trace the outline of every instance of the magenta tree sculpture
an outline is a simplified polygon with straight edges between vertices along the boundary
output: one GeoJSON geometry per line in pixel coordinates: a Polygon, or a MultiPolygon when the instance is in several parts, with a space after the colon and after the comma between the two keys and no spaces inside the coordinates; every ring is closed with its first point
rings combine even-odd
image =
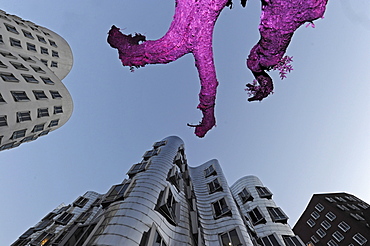
{"type": "MultiPolygon", "coordinates": [[[[227,6],[231,6],[231,0],[176,0],[175,15],[168,31],[163,37],[157,40],[146,41],[146,37],[140,34],[130,35],[122,34],[117,27],[113,26],[109,32],[108,43],[114,48],[118,49],[120,59],[123,65],[131,68],[142,67],[148,64],[165,64],[173,61],[188,53],[192,53],[195,59],[195,64],[199,74],[201,86],[198,108],[202,111],[203,117],[198,125],[187,125],[195,127],[195,134],[199,137],[203,137],[216,123],[214,112],[216,93],[218,83],[214,64],[212,46],[212,36],[215,23],[222,10],[227,6]]],[[[323,16],[327,0],[262,0],[262,10],[260,30],[261,38],[251,51],[247,61],[247,66],[252,72],[256,79],[256,83],[247,85],[247,89],[253,96],[248,101],[261,100],[269,95],[273,89],[272,80],[266,72],[280,64],[294,32],[299,26],[306,22],[310,22],[323,16]]],[[[245,0],[241,0],[242,5],[245,6],[245,0]]]]}

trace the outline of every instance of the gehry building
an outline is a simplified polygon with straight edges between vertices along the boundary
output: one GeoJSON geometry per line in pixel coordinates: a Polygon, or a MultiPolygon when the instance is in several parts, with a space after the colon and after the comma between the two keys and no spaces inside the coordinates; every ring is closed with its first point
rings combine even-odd
{"type": "Polygon", "coordinates": [[[119,184],[113,185],[105,195],[90,191],[77,198],[74,202],[68,205],[62,205],[50,212],[35,225],[22,234],[11,246],[37,246],[41,245],[66,246],[106,245],[145,246],[180,246],[184,245],[193,246],[249,246],[256,245],[273,246],[284,245],[293,246],[304,245],[299,237],[295,235],[287,223],[288,217],[273,201],[271,192],[256,176],[247,176],[240,179],[233,184],[230,188],[217,160],[211,160],[197,167],[190,167],[187,163],[183,141],[179,137],[171,136],[153,144],[152,149],[145,152],[140,162],[133,165],[127,173],[127,177],[119,184]]]}
{"type": "Polygon", "coordinates": [[[68,44],[62,37],[50,30],[0,10],[0,133],[0,151],[16,147],[25,142],[29,142],[47,134],[63,125],[70,118],[73,108],[71,96],[61,81],[67,75],[71,69],[73,61],[72,52],[68,44]]]}
{"type": "Polygon", "coordinates": [[[308,245],[312,246],[317,245],[326,245],[330,246],[347,245],[351,246],[358,245],[369,245],[370,235],[370,205],[353,195],[346,193],[328,193],[324,194],[314,194],[306,208],[294,227],[293,231],[308,245]]]}

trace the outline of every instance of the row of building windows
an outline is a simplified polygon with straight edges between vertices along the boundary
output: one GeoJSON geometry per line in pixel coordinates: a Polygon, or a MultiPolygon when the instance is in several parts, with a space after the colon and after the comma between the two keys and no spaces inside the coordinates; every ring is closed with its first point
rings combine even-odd
{"type": "MultiPolygon", "coordinates": [[[[16,112],[16,122],[18,123],[26,121],[31,121],[31,111],[22,111],[20,112],[16,112]]],[[[38,108],[37,111],[37,117],[39,118],[46,117],[50,116],[48,108],[38,108]]],[[[0,127],[7,126],[8,126],[7,117],[6,115],[0,115],[0,127]]],[[[62,106],[54,106],[53,115],[63,113],[63,109],[62,106]]]]}
{"type": "MultiPolygon", "coordinates": [[[[266,236],[259,239],[258,242],[260,245],[265,246],[281,246],[281,244],[277,238],[276,234],[273,234],[266,236]]],[[[303,246],[302,242],[295,236],[282,235],[282,237],[286,246],[303,246]]],[[[232,245],[234,245],[233,243],[232,245]]]]}
{"type": "MultiPolygon", "coordinates": [[[[38,28],[40,26],[35,25],[32,23],[33,25],[28,24],[27,26],[24,22],[24,20],[12,18],[15,23],[20,26],[24,28],[28,28],[28,27],[34,31],[39,32],[37,33],[42,33],[46,36],[52,37],[53,36],[49,33],[43,30],[40,31],[38,28]]],[[[4,14],[0,14],[0,18],[5,20],[9,22],[11,22],[11,19],[6,16],[6,13],[2,12],[4,14]]]]}
{"type": "MultiPolygon", "coordinates": [[[[15,102],[30,101],[30,100],[26,92],[24,91],[10,91],[13,98],[15,102]]],[[[45,93],[43,90],[34,90],[32,91],[36,100],[42,100],[49,99],[49,98],[45,93]]],[[[52,99],[61,99],[62,97],[58,91],[50,90],[49,91],[50,95],[52,99]]],[[[6,102],[2,95],[0,93],[0,104],[5,103],[7,103],[6,102]]],[[[61,111],[60,107],[59,109],[58,107],[57,111],[61,111]]]]}

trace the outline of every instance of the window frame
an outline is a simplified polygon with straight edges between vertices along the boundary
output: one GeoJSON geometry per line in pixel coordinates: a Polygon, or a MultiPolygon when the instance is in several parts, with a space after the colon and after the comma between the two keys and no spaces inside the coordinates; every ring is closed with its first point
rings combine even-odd
{"type": "Polygon", "coordinates": [[[13,97],[14,101],[19,102],[30,101],[30,100],[26,92],[24,91],[11,91],[11,93],[13,97]]]}
{"type": "Polygon", "coordinates": [[[255,186],[255,188],[257,192],[258,193],[260,198],[262,198],[271,199],[273,195],[271,191],[266,187],[262,186],[255,186]]]}
{"type": "Polygon", "coordinates": [[[336,216],[333,212],[329,211],[330,212],[326,213],[325,217],[329,219],[330,221],[334,221],[336,218],[336,216]]]}
{"type": "Polygon", "coordinates": [[[159,195],[157,203],[155,209],[157,211],[171,224],[176,226],[179,222],[180,218],[180,208],[181,204],[175,199],[174,194],[171,189],[169,185],[167,185],[164,190],[161,191],[159,195]]]}
{"type": "Polygon", "coordinates": [[[249,201],[253,201],[254,198],[253,197],[249,191],[248,191],[246,187],[244,187],[241,192],[238,193],[238,195],[241,200],[243,204],[249,201]]]}
{"type": "Polygon", "coordinates": [[[44,91],[42,90],[34,90],[32,91],[36,100],[47,100],[48,98],[44,91]]]}
{"type": "Polygon", "coordinates": [[[26,121],[30,121],[32,120],[31,117],[31,111],[18,111],[20,112],[16,112],[16,122],[19,123],[26,121]]]}
{"type": "Polygon", "coordinates": [[[339,228],[344,232],[346,232],[350,230],[351,228],[351,226],[346,223],[347,222],[341,221],[338,225],[339,228]]]}
{"type": "Polygon", "coordinates": [[[248,216],[250,219],[250,220],[254,226],[260,224],[265,224],[266,222],[265,216],[259,207],[258,206],[254,208],[247,212],[248,216]],[[254,216],[251,216],[252,215],[254,216]]]}
{"type": "Polygon", "coordinates": [[[207,187],[208,187],[209,194],[212,194],[219,191],[223,191],[222,185],[221,184],[219,180],[219,178],[216,178],[211,181],[212,182],[207,183],[207,187]]]}
{"type": "Polygon", "coordinates": [[[272,220],[273,221],[276,223],[281,223],[286,224],[289,218],[283,211],[280,207],[267,207],[267,209],[272,220]]]}
{"type": "Polygon", "coordinates": [[[220,245],[223,246],[227,246],[231,245],[238,246],[244,245],[240,234],[239,227],[237,227],[233,229],[223,233],[220,233],[219,236],[220,245]],[[234,239],[238,240],[236,241],[232,240],[234,239]],[[235,235],[230,235],[231,233],[235,235]],[[226,239],[226,243],[224,240],[224,239],[226,239]],[[226,238],[225,237],[226,235],[226,238]]]}

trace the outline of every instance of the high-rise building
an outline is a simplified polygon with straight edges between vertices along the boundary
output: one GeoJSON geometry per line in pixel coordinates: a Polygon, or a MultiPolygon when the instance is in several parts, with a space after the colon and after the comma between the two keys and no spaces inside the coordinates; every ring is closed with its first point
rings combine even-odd
{"type": "Polygon", "coordinates": [[[357,245],[368,245],[370,238],[370,205],[353,195],[345,193],[328,193],[326,194],[314,194],[311,199],[305,210],[297,222],[293,229],[296,234],[300,236],[303,242],[310,246],[319,245],[337,246],[338,245],[348,245],[352,246],[357,245]]]}
{"type": "Polygon", "coordinates": [[[62,37],[50,30],[0,10],[0,125],[0,151],[16,147],[25,142],[29,142],[47,134],[63,125],[70,118],[73,107],[71,96],[61,81],[70,71],[73,63],[72,52],[68,44],[62,37]]]}
{"type": "Polygon", "coordinates": [[[186,245],[199,246],[203,245],[212,246],[250,246],[254,245],[275,246],[303,246],[302,241],[293,232],[287,223],[288,217],[273,201],[271,192],[256,176],[247,176],[237,181],[230,188],[217,160],[211,160],[197,167],[188,166],[183,142],[179,137],[171,136],[153,144],[152,148],[144,153],[141,161],[131,167],[122,183],[114,185],[106,194],[99,194],[90,191],[79,197],[71,205],[62,205],[48,214],[38,223],[22,234],[11,246],[37,246],[41,245],[66,246],[104,245],[147,246],[178,246],[186,245]]]}

